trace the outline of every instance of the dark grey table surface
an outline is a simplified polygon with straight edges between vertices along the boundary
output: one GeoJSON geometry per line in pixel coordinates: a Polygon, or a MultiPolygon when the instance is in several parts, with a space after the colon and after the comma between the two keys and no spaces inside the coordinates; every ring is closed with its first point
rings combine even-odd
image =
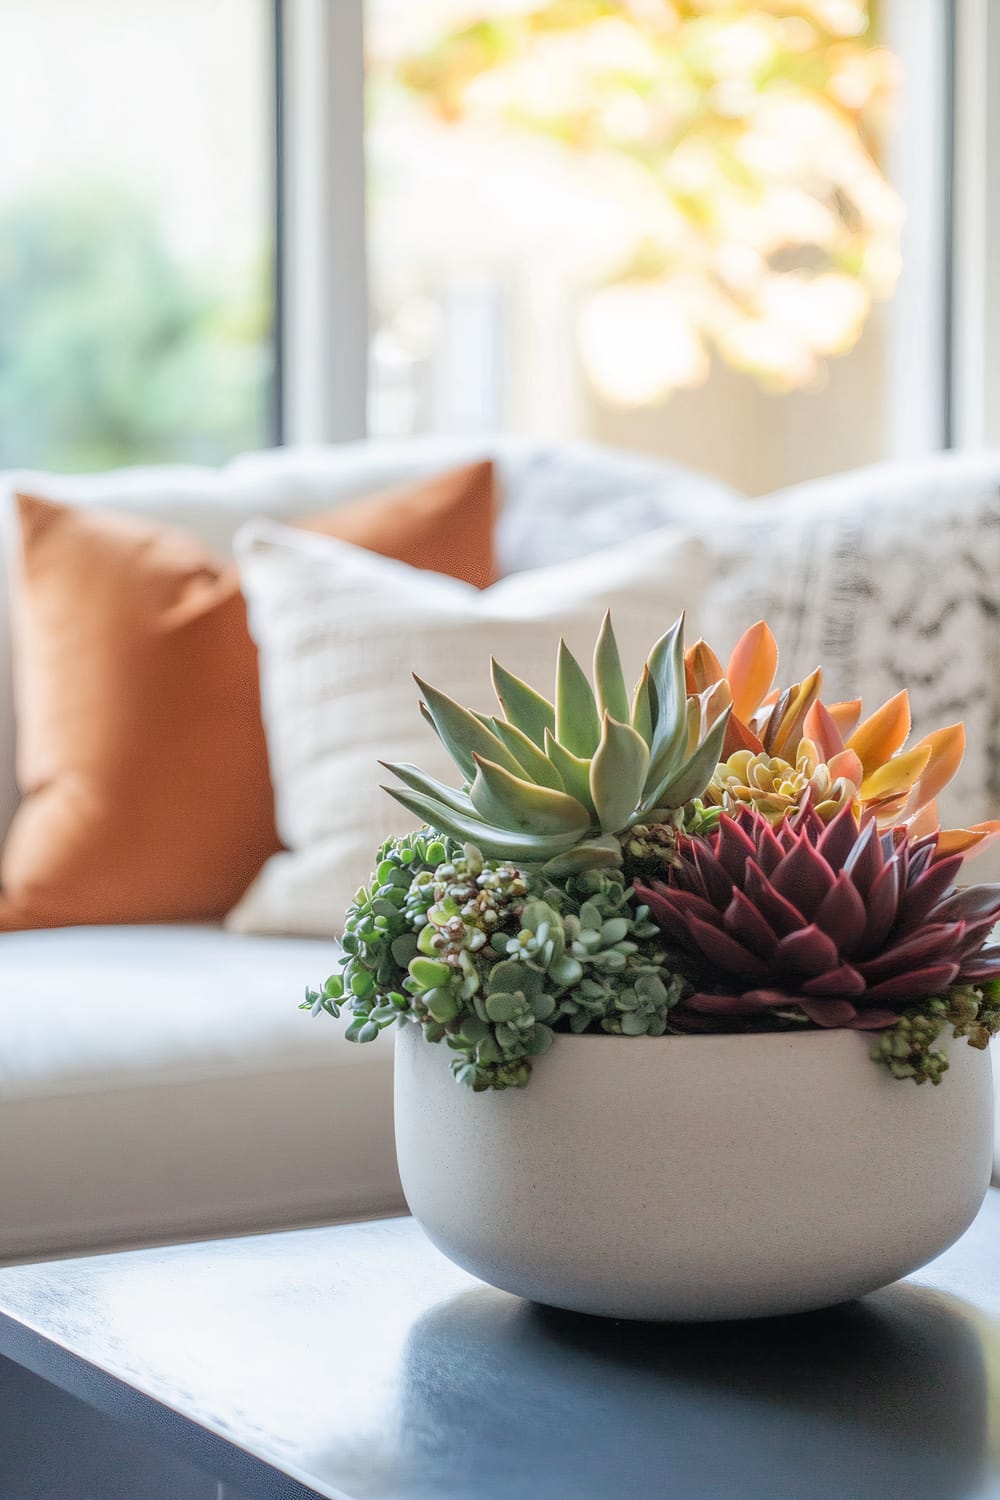
{"type": "Polygon", "coordinates": [[[543,1309],[486,1287],[446,1262],[409,1218],[0,1269],[0,1353],[120,1419],[141,1426],[250,1497],[320,1496],[370,1500],[733,1500],[1000,1500],[1000,1192],[992,1190],[980,1218],[958,1245],[922,1272],[876,1295],[825,1313],[744,1324],[677,1326],[612,1323],[543,1309]]]}

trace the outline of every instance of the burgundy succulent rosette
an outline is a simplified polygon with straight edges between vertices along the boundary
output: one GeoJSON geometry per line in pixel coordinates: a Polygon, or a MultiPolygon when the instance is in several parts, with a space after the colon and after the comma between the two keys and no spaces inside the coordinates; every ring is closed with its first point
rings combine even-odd
{"type": "Polygon", "coordinates": [[[733,1030],[733,1021],[780,1023],[782,1014],[803,1015],[818,1026],[880,1030],[896,1023],[906,1008],[962,983],[976,984],[1000,978],[1000,945],[985,946],[991,929],[1000,917],[1000,884],[955,888],[961,856],[937,858],[938,834],[915,838],[901,826],[880,833],[873,819],[859,827],[850,805],[827,823],[809,806],[774,829],[767,817],[748,807],[722,818],[713,834],[682,836],[668,879],[635,889],[665,936],[691,960],[696,990],[671,1017],[672,1024],[691,1030],[733,1030]]]}

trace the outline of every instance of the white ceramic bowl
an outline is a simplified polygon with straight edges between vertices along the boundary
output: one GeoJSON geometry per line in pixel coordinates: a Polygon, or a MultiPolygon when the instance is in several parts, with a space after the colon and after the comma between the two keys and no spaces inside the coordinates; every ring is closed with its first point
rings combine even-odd
{"type": "Polygon", "coordinates": [[[410,1209],[435,1244],[456,1263],[495,1287],[554,1306],[613,1317],[672,1320],[744,1318],[815,1309],[863,1295],[916,1269],[947,1248],[971,1223],[990,1184],[994,1089],[990,1058],[963,1042],[945,1041],[951,1065],[939,1087],[896,1080],[868,1057],[870,1038],[850,1030],[766,1035],[641,1038],[560,1035],[535,1068],[527,1089],[477,1094],[453,1081],[448,1048],[426,1043],[417,1027],[406,1025],[396,1045],[396,1139],[401,1178],[410,1209]]]}

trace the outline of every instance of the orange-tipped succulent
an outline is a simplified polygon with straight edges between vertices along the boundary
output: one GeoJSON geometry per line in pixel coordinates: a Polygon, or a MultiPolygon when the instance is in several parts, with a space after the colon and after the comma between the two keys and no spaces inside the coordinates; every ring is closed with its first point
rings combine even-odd
{"type": "MultiPolygon", "coordinates": [[[[725,667],[707,644],[700,640],[686,652],[687,692],[702,703],[704,717],[732,706],[722,758],[703,800],[735,812],[741,805],[756,808],[776,824],[808,802],[826,822],[850,804],[859,820],[874,819],[879,829],[906,825],[916,837],[938,831],[937,796],[958,770],[966,744],[961,722],[934,731],[905,749],[911,726],[909,698],[904,689],[863,720],[861,699],[827,705],[821,701],[822,671],[818,668],[802,681],[780,691],[774,688],[778,662],[777,644],[766,622],[760,620],[740,637],[725,667]]],[[[1000,831],[1000,820],[939,832],[937,857],[966,853],[1000,831]]]]}

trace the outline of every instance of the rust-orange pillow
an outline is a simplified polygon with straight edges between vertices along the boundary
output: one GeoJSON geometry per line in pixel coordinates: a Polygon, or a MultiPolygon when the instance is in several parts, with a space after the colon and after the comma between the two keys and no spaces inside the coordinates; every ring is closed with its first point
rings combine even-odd
{"type": "MultiPolygon", "coordinates": [[[[0,930],[64,925],[220,918],[233,906],[268,857],[279,848],[259,703],[256,659],[235,569],[186,533],[141,519],[18,496],[23,561],[14,604],[18,779],[24,796],[0,859],[0,930]]],[[[495,580],[493,541],[495,502],[492,465],[483,463],[308,518],[305,527],[483,587],[495,580]]]]}

